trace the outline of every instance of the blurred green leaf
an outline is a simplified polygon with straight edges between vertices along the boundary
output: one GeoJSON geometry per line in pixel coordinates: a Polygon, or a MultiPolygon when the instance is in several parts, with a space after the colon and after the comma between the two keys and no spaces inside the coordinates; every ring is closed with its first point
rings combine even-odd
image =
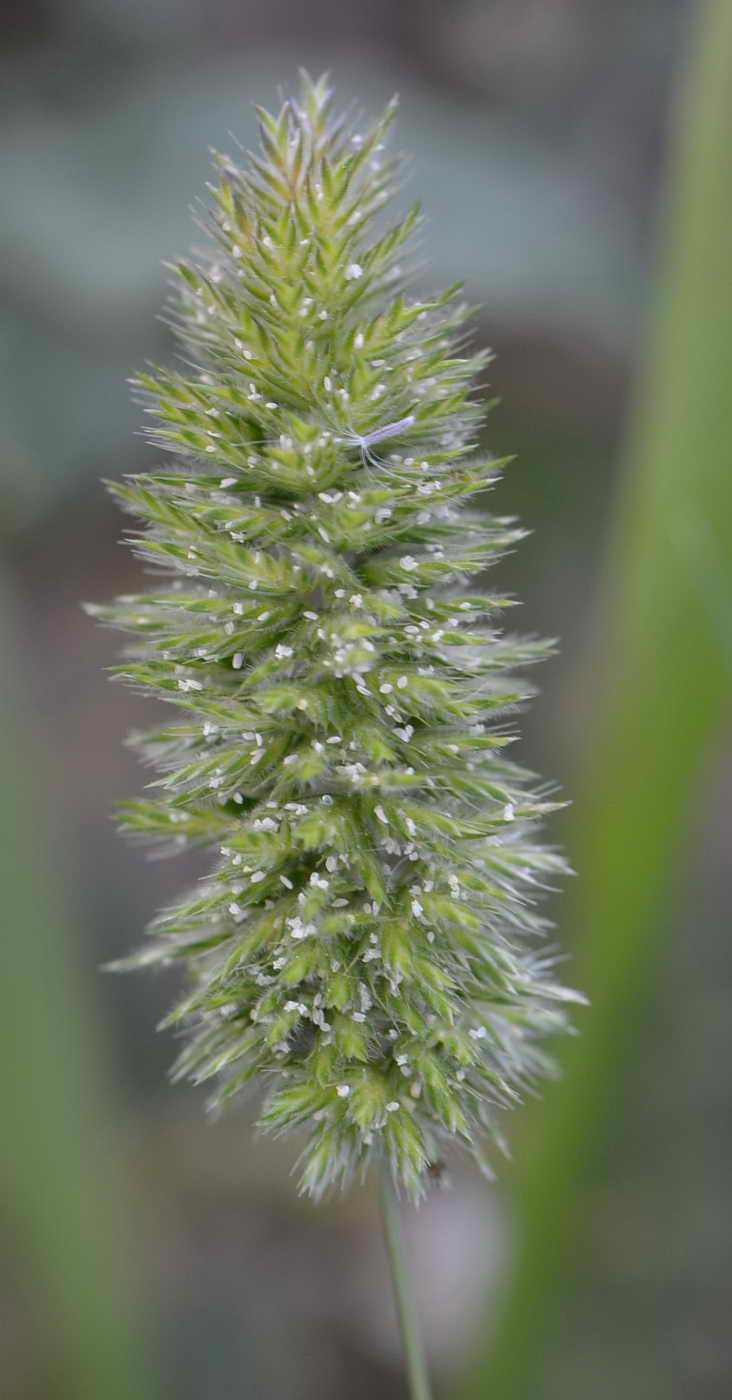
{"type": "Polygon", "coordinates": [[[21,689],[19,654],[8,575],[0,570],[0,653],[3,659],[3,686],[0,692],[0,770],[3,774],[0,870],[5,934],[3,960],[3,1009],[0,1018],[0,1062],[3,1067],[3,1194],[42,1332],[35,1339],[41,1380],[47,1365],[53,1376],[53,1396],[70,1400],[148,1400],[153,1390],[146,1373],[139,1315],[132,1303],[132,1267],[129,1252],[135,1229],[115,1147],[114,1104],[110,1099],[104,1064],[105,1046],[88,1011],[93,990],[74,963],[76,941],[70,926],[68,873],[56,867],[49,848],[48,809],[62,797],[45,789],[43,777],[50,760],[28,720],[28,702],[21,689]]]}
{"type": "Polygon", "coordinates": [[[732,6],[717,0],[700,8],[700,34],[680,108],[676,162],[671,181],[660,295],[629,448],[629,465],[612,545],[607,611],[599,632],[595,694],[601,715],[590,736],[583,793],[576,807],[570,854],[579,873],[572,914],[582,939],[572,978],[592,998],[579,1037],[566,1055],[564,1079],[529,1118],[516,1193],[516,1252],[496,1333],[459,1392],[468,1400],[488,1395],[513,1400],[539,1396],[545,1345],[571,1279],[571,1254],[583,1227],[587,1173],[601,1145],[618,1127],[620,1075],[630,1060],[673,909],[671,900],[686,864],[690,825],[704,764],[709,760],[729,706],[732,579],[732,481],[728,460],[732,429],[730,350],[732,343],[732,281],[729,275],[729,230],[732,223],[732,6]]]}

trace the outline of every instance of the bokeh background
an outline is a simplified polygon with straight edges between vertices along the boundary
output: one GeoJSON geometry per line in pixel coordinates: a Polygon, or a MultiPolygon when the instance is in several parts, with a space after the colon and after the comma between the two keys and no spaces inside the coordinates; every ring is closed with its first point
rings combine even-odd
{"type": "Polygon", "coordinates": [[[0,1302],[3,1393],[11,1400],[196,1400],[245,1396],[263,1400],[393,1400],[405,1394],[378,1223],[369,1189],[316,1209],[298,1197],[290,1172],[296,1148],[252,1137],[246,1111],[210,1125],[197,1092],[165,1081],[175,1045],[153,1031],[174,990],[165,978],[114,978],[98,969],[136,944],[146,919],[182,882],[181,864],[146,861],[116,837],[110,810],[144,781],[121,740],[149,717],[142,702],[105,680],[116,642],[87,621],[79,600],[104,600],[141,582],[99,479],[150,466],[125,381],[137,366],[174,353],[159,315],[166,287],[162,261],[186,250],[193,236],[189,209],[208,177],[208,147],[254,142],[253,102],[273,103],[301,66],[331,70],[339,95],[372,113],[397,89],[402,99],[397,141],[415,158],[406,200],[422,195],[428,216],[429,286],[462,279],[482,307],[475,336],[495,348],[488,444],[517,457],[499,491],[501,511],[517,512],[534,533],[501,568],[501,585],[521,597],[526,630],[561,637],[561,654],[543,668],[543,694],[525,717],[521,757],[577,799],[552,832],[567,845],[580,877],[555,910],[573,981],[592,993],[561,1084],[508,1125],[514,1158],[491,1187],[456,1161],[451,1184],[405,1221],[439,1394],[514,1400],[721,1399],[732,1389],[729,845],[732,759],[727,709],[732,658],[728,401],[719,374],[732,342],[728,273],[718,251],[714,142],[719,143],[719,42],[707,42],[702,79],[699,32],[718,7],[681,0],[103,0],[5,0],[3,11],[0,250],[0,653],[3,659],[0,897],[5,918],[0,1039],[4,1127],[0,1302]],[[675,504],[672,529],[655,535],[658,501],[675,504]],[[719,288],[699,292],[704,263],[719,288]]]}

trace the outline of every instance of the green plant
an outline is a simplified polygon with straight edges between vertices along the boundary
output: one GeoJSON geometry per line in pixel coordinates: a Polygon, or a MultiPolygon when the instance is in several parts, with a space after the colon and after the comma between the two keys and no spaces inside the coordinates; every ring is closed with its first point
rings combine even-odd
{"type": "Polygon", "coordinates": [[[723,0],[701,6],[688,69],[679,85],[656,302],[627,451],[628,458],[609,550],[599,680],[584,763],[585,774],[570,830],[571,850],[581,871],[569,917],[583,939],[576,962],[594,1008],[584,1035],[565,1052],[562,1083],[548,1101],[531,1113],[530,1142],[515,1176],[517,1240],[497,1328],[459,1393],[464,1400],[493,1395],[512,1400],[538,1394],[546,1341],[573,1281],[576,1243],[587,1236],[588,1196],[598,1151],[618,1125],[607,1112],[608,1096],[617,1104],[623,1074],[636,1058],[638,1032],[647,1020],[673,915],[672,898],[689,857],[689,830],[700,792],[700,778],[730,709],[729,567],[732,484],[727,459],[732,427],[729,356],[732,327],[732,288],[727,271],[732,200],[728,135],[732,114],[732,8],[723,0]]]}
{"type": "Polygon", "coordinates": [[[220,155],[207,252],[176,266],[172,320],[188,357],[183,369],[139,376],[155,443],[176,453],[176,466],[111,486],[122,505],[147,523],[133,543],[142,558],[174,581],[93,611],[138,638],[118,672],[127,682],[179,706],[184,716],[133,741],[158,773],[157,796],[125,807],[123,827],[176,849],[197,843],[218,851],[215,867],[202,885],[153,921],[151,944],[124,965],[183,962],[191,989],[166,1022],[190,1031],[176,1073],[216,1083],[212,1103],[219,1107],[254,1081],[267,1089],[261,1121],[268,1129],[304,1129],[303,1187],[316,1196],[378,1162],[416,1199],[447,1145],[458,1141],[483,1161],[483,1142],[498,1137],[498,1112],[549,1066],[538,1041],[565,1024],[567,991],[555,983],[535,900],[564,864],[534,837],[538,819],[554,805],[506,755],[513,709],[528,693],[508,672],[545,655],[546,646],[498,632],[495,622],[508,601],[467,586],[522,536],[512,519],[485,517],[474,502],[495,480],[501,464],[475,458],[473,440],[482,416],[469,387],[488,356],[461,352],[466,310],[450,291],[428,300],[407,296],[400,266],[420,222],[417,208],[391,228],[378,222],[399,168],[383,147],[395,104],[362,136],[331,115],[328,85],[303,78],[301,99],[260,117],[263,150],[244,172],[220,155]]]}
{"type": "MultiPolygon", "coordinates": [[[[50,816],[65,796],[61,783],[53,781],[55,755],[26,682],[27,648],[23,610],[7,560],[0,552],[0,647],[3,659],[3,684],[0,690],[0,752],[3,816],[0,867],[6,929],[22,930],[22,937],[8,938],[4,959],[5,1008],[0,1023],[0,1053],[6,1072],[3,1087],[3,1148],[0,1178],[4,1202],[9,1202],[8,1226],[22,1262],[21,1299],[28,1299],[38,1316],[27,1394],[53,1393],[60,1400],[103,1395],[106,1400],[151,1400],[157,1391],[140,1331],[141,1309],[135,1303],[133,1208],[115,1121],[116,1112],[105,1037],[89,1012],[88,985],[82,974],[75,945],[77,931],[68,855],[54,838],[50,816]]],[[[4,1361],[5,1385],[17,1396],[11,1346],[4,1361]]]]}

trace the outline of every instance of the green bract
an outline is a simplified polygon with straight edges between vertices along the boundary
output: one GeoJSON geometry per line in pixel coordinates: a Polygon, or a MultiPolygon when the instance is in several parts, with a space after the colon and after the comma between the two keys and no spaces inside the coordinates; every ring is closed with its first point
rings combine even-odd
{"type": "Polygon", "coordinates": [[[536,821],[549,808],[506,754],[510,713],[526,692],[508,673],[545,650],[495,630],[505,600],[471,588],[521,533],[512,520],[487,516],[474,500],[495,481],[500,464],[473,455],[481,409],[469,398],[471,382],[487,356],[463,354],[461,332],[467,313],[450,291],[426,301],[406,295],[398,262],[420,222],[417,209],[391,228],[380,217],[395,182],[397,163],[383,148],[394,105],[362,136],[331,115],[327,84],[303,79],[301,96],[273,116],[261,111],[262,153],[243,171],[220,155],[208,253],[175,267],[174,323],[185,350],[181,370],[140,376],[156,443],[176,454],[172,469],[132,478],[111,490],[146,526],[133,545],[164,577],[160,587],[93,611],[138,638],[119,674],[142,690],[173,702],[179,713],[170,725],[133,740],[160,774],[154,798],[127,805],[122,825],[176,849],[198,843],[216,851],[215,867],[201,885],[153,921],[151,944],[128,964],[184,962],[191,989],[166,1022],[189,1028],[177,1073],[216,1082],[213,1103],[222,1104],[255,1080],[267,1090],[261,1123],[305,1130],[303,1186],[316,1195],[386,1154],[396,1181],[417,1197],[446,1144],[455,1139],[476,1153],[496,1131],[496,1116],[547,1066],[537,1039],[564,1025],[566,992],[553,981],[535,900],[563,863],[534,840],[536,821]]]}

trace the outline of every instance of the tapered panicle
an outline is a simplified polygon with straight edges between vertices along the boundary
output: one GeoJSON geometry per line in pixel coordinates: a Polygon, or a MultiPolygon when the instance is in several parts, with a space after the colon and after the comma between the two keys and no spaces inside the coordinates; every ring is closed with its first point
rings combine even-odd
{"type": "Polygon", "coordinates": [[[328,83],[303,78],[299,98],[260,116],[261,151],[242,169],[218,154],[207,252],[175,266],[171,319],[182,344],[181,367],[139,376],[153,442],[175,454],[170,466],[110,488],[141,524],[132,544],[159,577],[149,590],[93,611],[134,636],[119,676],[177,707],[171,723],[133,740],[158,775],[149,798],[125,806],[122,826],[175,850],[199,844],[213,852],[211,874],[153,921],[147,946],[127,964],[183,962],[187,994],[167,1020],[188,1030],[176,1073],[212,1083],[217,1106],[253,1084],[263,1092],[262,1124],[302,1131],[304,1187],[315,1195],[386,1156],[397,1182],[419,1197],[431,1166],[454,1140],[479,1157],[497,1133],[497,1117],[548,1066],[539,1042],[564,1025],[567,993],[552,977],[537,900],[563,863],[536,839],[537,822],[551,805],[507,753],[515,708],[527,691],[510,673],[543,655],[544,647],[499,630],[506,600],[484,591],[483,574],[522,534],[512,520],[488,515],[475,498],[494,483],[500,464],[474,453],[481,412],[469,393],[486,356],[466,354],[461,334],[467,310],[448,292],[426,299],[405,290],[419,210],[390,225],[382,211],[395,186],[399,164],[384,147],[395,106],[363,134],[332,114],[328,83]]]}

